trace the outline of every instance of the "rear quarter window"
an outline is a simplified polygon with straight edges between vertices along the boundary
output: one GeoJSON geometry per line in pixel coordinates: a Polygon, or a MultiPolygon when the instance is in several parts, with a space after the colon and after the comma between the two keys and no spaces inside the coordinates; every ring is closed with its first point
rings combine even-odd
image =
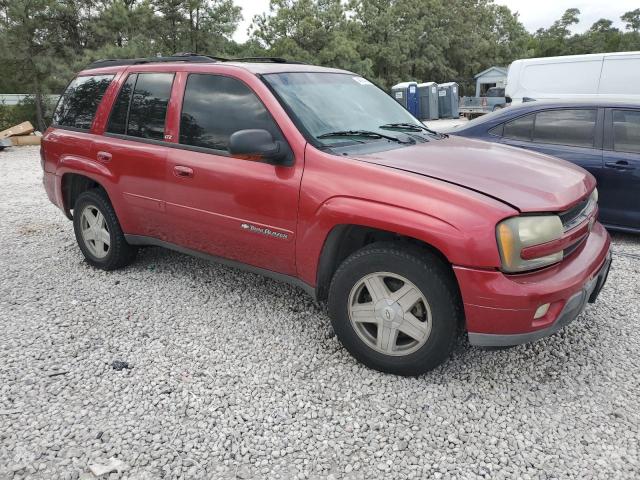
{"type": "Polygon", "coordinates": [[[503,130],[503,136],[509,139],[525,141],[530,141],[531,139],[535,114],[530,114],[515,119],[505,123],[503,130]]]}
{"type": "Polygon", "coordinates": [[[99,75],[97,76],[80,76],[75,78],[69,85],[60,99],[53,116],[53,124],[57,126],[67,127],[84,130],[90,129],[98,107],[107,88],[115,75],[99,75]]]}
{"type": "Polygon", "coordinates": [[[114,103],[106,131],[112,133],[154,140],[164,140],[164,134],[166,115],[174,78],[174,73],[131,73],[123,85],[114,103]]]}

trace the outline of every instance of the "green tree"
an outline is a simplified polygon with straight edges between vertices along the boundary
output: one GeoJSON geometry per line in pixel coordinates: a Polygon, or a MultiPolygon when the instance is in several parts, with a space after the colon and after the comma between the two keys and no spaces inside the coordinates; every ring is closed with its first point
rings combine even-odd
{"type": "Polygon", "coordinates": [[[571,34],[570,27],[575,24],[579,23],[580,10],[576,8],[570,8],[565,11],[561,18],[557,20],[547,29],[540,28],[533,37],[530,45],[533,52],[536,57],[564,55],[574,53],[571,48],[573,42],[570,42],[571,34]]]}
{"type": "Polygon", "coordinates": [[[619,49],[623,51],[633,51],[640,50],[640,8],[627,12],[620,17],[626,24],[626,28],[627,32],[622,33],[619,49]]]}
{"type": "Polygon", "coordinates": [[[634,32],[640,32],[640,8],[624,13],[621,18],[626,24],[626,28],[634,32]]]}
{"type": "Polygon", "coordinates": [[[593,24],[588,31],[581,35],[577,35],[574,39],[574,53],[580,54],[585,53],[608,52],[614,52],[619,50],[622,38],[622,32],[613,26],[613,21],[606,19],[600,19],[593,24]]]}
{"type": "Polygon", "coordinates": [[[529,36],[517,17],[506,7],[496,5],[487,0],[424,0],[420,1],[398,0],[391,2],[376,0],[357,0],[351,3],[353,20],[360,29],[360,42],[358,48],[361,56],[372,61],[374,78],[386,88],[399,81],[411,79],[441,82],[455,80],[469,88],[474,74],[492,65],[506,65],[514,59],[525,55],[529,36]]]}
{"type": "Polygon", "coordinates": [[[156,16],[157,24],[153,32],[149,32],[156,43],[158,51],[166,55],[182,51],[215,54],[224,51],[241,18],[241,8],[234,5],[233,0],[154,0],[153,5],[159,16],[156,16]]]}
{"type": "Polygon", "coordinates": [[[254,16],[251,31],[252,41],[274,56],[283,56],[300,61],[353,69],[359,71],[367,69],[366,62],[363,63],[357,50],[357,38],[346,16],[344,6],[340,0],[271,0],[269,13],[254,16]]]}
{"type": "Polygon", "coordinates": [[[73,10],[67,5],[51,0],[0,0],[0,57],[4,72],[8,73],[3,80],[4,88],[9,88],[15,93],[29,93],[34,95],[37,129],[45,130],[45,104],[43,100],[44,93],[66,81],[69,75],[64,61],[75,51],[82,48],[80,23],[74,29],[64,30],[64,26],[70,23],[69,17],[73,10]]]}

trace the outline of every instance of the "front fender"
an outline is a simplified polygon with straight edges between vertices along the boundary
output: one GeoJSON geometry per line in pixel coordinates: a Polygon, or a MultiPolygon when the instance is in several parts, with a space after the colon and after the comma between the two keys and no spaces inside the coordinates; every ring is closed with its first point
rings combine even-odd
{"type": "Polygon", "coordinates": [[[439,251],[454,265],[493,267],[500,264],[496,245],[494,225],[488,228],[486,221],[455,205],[437,215],[400,207],[375,201],[349,197],[333,197],[320,205],[312,219],[306,226],[297,244],[298,274],[308,284],[315,285],[318,264],[325,241],[334,228],[341,225],[356,225],[390,232],[419,240],[430,245],[439,251]],[[446,218],[460,219],[460,215],[464,215],[464,230],[457,226],[446,218]]]}

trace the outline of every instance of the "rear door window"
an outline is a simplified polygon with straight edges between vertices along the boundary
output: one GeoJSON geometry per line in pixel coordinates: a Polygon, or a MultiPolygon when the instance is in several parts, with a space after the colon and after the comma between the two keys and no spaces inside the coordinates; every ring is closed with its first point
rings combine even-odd
{"type": "Polygon", "coordinates": [[[75,78],[69,85],[59,101],[53,116],[53,124],[57,126],[68,127],[83,130],[89,130],[93,122],[98,107],[107,88],[115,75],[98,75],[96,76],[80,76],[75,78]]]}
{"type": "Polygon", "coordinates": [[[128,77],[125,83],[122,87],[112,109],[107,128],[107,131],[111,133],[126,134],[127,120],[129,113],[129,108],[133,91],[137,77],[137,75],[133,74],[128,77]]]}
{"type": "Polygon", "coordinates": [[[613,146],[615,151],[634,153],[640,153],[640,111],[626,110],[613,110],[613,146]]]}
{"type": "Polygon", "coordinates": [[[535,114],[530,114],[525,116],[517,118],[504,124],[503,135],[507,139],[530,141],[531,139],[535,114]]]}
{"type": "Polygon", "coordinates": [[[594,144],[595,132],[597,113],[596,109],[560,109],[540,112],[536,114],[535,124],[533,136],[533,141],[540,143],[592,148],[594,144]]]}
{"type": "Polygon", "coordinates": [[[164,133],[166,114],[174,77],[174,73],[142,73],[138,74],[131,74],[121,89],[113,107],[107,130],[108,132],[155,140],[164,140],[164,133]]]}
{"type": "Polygon", "coordinates": [[[236,131],[247,129],[263,129],[269,131],[276,140],[283,140],[281,132],[263,104],[251,89],[239,80],[226,76],[206,74],[190,74],[188,79],[185,91],[181,115],[180,134],[180,144],[228,152],[229,137],[236,131]]]}

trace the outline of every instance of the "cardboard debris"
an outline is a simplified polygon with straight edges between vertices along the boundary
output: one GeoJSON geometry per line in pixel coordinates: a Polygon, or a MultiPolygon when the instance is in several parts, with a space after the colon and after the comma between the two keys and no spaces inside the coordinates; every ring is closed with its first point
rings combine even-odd
{"type": "Polygon", "coordinates": [[[33,125],[28,121],[22,123],[0,132],[0,139],[16,136],[24,135],[28,135],[32,133],[34,129],[33,125]]]}
{"type": "Polygon", "coordinates": [[[42,137],[37,135],[25,135],[21,136],[14,136],[9,139],[14,146],[38,145],[42,144],[41,143],[42,137]]]}

